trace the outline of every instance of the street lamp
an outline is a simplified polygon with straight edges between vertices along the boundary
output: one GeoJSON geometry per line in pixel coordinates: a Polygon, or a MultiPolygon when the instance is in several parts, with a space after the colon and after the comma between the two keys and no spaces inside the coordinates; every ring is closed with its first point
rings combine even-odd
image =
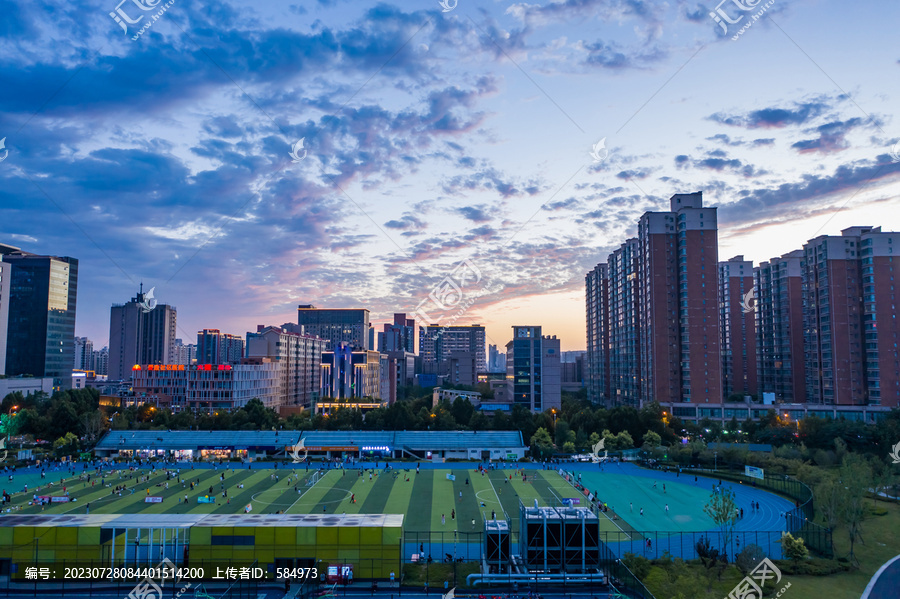
{"type": "Polygon", "coordinates": [[[553,418],[553,428],[555,434],[556,419],[558,417],[556,416],[556,412],[555,408],[552,408],[551,410],[553,418]]]}

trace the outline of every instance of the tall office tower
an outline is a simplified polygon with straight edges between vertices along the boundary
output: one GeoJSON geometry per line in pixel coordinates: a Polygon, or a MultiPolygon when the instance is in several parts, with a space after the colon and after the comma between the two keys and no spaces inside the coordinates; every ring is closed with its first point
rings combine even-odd
{"type": "Polygon", "coordinates": [[[722,396],[727,399],[734,395],[740,395],[734,400],[741,401],[745,395],[757,395],[757,365],[755,323],[758,304],[754,296],[755,291],[753,261],[745,261],[742,256],[736,256],[719,264],[720,341],[722,360],[722,396]]]}
{"type": "Polygon", "coordinates": [[[777,401],[788,403],[802,403],[806,401],[806,378],[804,356],[803,298],[802,279],[804,252],[799,249],[760,264],[754,271],[756,294],[755,308],[758,391],[762,393],[774,393],[777,401]]]}
{"type": "Polygon", "coordinates": [[[53,377],[54,389],[71,389],[72,371],[74,360],[74,338],[77,290],[78,260],[70,257],[43,256],[29,253],[12,246],[0,245],[0,259],[11,266],[3,268],[2,274],[10,280],[0,285],[0,294],[7,288],[6,307],[0,306],[0,317],[7,309],[5,374],[9,376],[30,375],[37,377],[53,377]]]}
{"type": "Polygon", "coordinates": [[[554,408],[558,409],[561,405],[560,340],[554,336],[542,336],[540,326],[513,326],[513,340],[507,343],[507,380],[511,383],[513,403],[527,408],[533,412],[540,412],[554,408]]]}
{"type": "Polygon", "coordinates": [[[258,325],[256,333],[247,333],[247,358],[267,358],[279,365],[279,377],[277,397],[277,405],[309,407],[319,389],[320,379],[321,359],[326,346],[325,340],[314,336],[304,334],[301,325],[287,324],[280,327],[258,325]]]}
{"type": "Polygon", "coordinates": [[[395,313],[393,324],[387,323],[383,325],[383,332],[378,332],[378,351],[383,352],[390,352],[403,351],[415,354],[416,350],[415,328],[415,320],[406,318],[406,313],[395,313]]]}
{"type": "Polygon", "coordinates": [[[341,343],[346,343],[354,350],[367,350],[373,348],[369,341],[370,334],[369,309],[319,309],[311,305],[299,305],[298,310],[298,324],[304,327],[305,333],[325,339],[327,343],[326,351],[331,351],[341,343]]]}
{"type": "Polygon", "coordinates": [[[12,265],[2,261],[2,247],[12,247],[0,245],[0,375],[4,375],[6,368],[6,354],[9,314],[9,309],[12,265]]]}
{"type": "Polygon", "coordinates": [[[242,336],[223,333],[218,329],[204,329],[197,332],[197,364],[239,364],[244,354],[244,341],[242,336]]]}
{"type": "Polygon", "coordinates": [[[863,294],[863,324],[865,339],[865,356],[867,388],[869,392],[868,404],[895,408],[900,407],[900,351],[897,346],[900,341],[900,326],[897,319],[897,295],[894,279],[895,272],[893,258],[893,249],[897,249],[900,256],[900,232],[881,232],[880,226],[861,233],[858,253],[862,268],[863,294]]]}
{"type": "Polygon", "coordinates": [[[588,399],[594,403],[609,402],[610,396],[609,304],[608,269],[607,264],[601,263],[586,275],[585,283],[586,289],[587,347],[585,358],[585,367],[584,378],[588,399]]]}
{"type": "Polygon", "coordinates": [[[197,345],[193,344],[184,344],[181,338],[175,338],[175,358],[173,362],[180,365],[189,365],[197,363],[197,345]]]}
{"type": "Polygon", "coordinates": [[[93,345],[91,340],[86,337],[74,337],[74,361],[73,368],[77,370],[94,371],[93,352],[93,345]]]}
{"type": "Polygon", "coordinates": [[[487,372],[487,367],[485,350],[486,340],[484,326],[479,324],[444,326],[436,324],[432,324],[425,327],[419,327],[419,355],[421,359],[423,373],[440,373],[442,364],[449,358],[450,352],[459,351],[467,351],[474,354],[477,372],[487,372]]]}
{"type": "Polygon", "coordinates": [[[609,355],[609,383],[610,391],[608,406],[625,405],[640,406],[643,395],[641,375],[641,364],[640,343],[643,323],[639,320],[640,300],[640,282],[637,275],[639,248],[638,239],[629,239],[608,257],[609,355]]]}
{"type": "Polygon", "coordinates": [[[125,380],[131,378],[133,365],[172,364],[176,358],[175,343],[177,311],[174,306],[156,303],[149,292],[145,294],[141,286],[139,293],[125,305],[112,305],[110,319],[110,338],[109,379],[114,380],[125,380]]]}
{"type": "Polygon", "coordinates": [[[96,350],[92,352],[93,369],[96,375],[108,376],[109,360],[109,351],[108,347],[104,347],[100,350],[96,350]]]}

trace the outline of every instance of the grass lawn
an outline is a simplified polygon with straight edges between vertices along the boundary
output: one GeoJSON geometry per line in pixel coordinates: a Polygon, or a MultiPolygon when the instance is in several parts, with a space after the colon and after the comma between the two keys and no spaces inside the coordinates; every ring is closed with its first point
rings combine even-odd
{"type": "MultiPolygon", "coordinates": [[[[782,595],[787,599],[858,599],[872,576],[881,565],[900,553],[900,543],[896,540],[900,534],[900,505],[879,502],[879,507],[886,508],[888,513],[882,516],[869,515],[863,525],[863,543],[857,542],[855,548],[856,556],[860,563],[859,569],[822,576],[815,576],[784,573],[778,588],[770,591],[769,597],[789,582],[792,586],[782,595]]],[[[669,568],[667,573],[658,567],[653,567],[643,581],[658,599],[676,595],[679,589],[692,599],[719,599],[726,596],[743,577],[735,566],[730,565],[720,580],[714,580],[711,592],[706,592],[705,570],[699,564],[693,563],[680,572],[681,578],[680,587],[676,580],[679,574],[677,568],[669,568]]],[[[850,551],[846,529],[837,529],[834,537],[838,557],[846,557],[850,551]]]]}

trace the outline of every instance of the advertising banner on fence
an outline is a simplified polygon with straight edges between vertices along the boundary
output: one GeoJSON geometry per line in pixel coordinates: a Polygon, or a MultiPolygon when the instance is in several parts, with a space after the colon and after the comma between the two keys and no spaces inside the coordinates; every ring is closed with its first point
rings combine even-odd
{"type": "Polygon", "coordinates": [[[54,503],[62,503],[69,502],[70,498],[67,496],[52,496],[51,498],[51,502],[54,503]]]}
{"type": "Polygon", "coordinates": [[[764,470],[760,468],[751,466],[745,465],[745,475],[749,477],[760,479],[764,479],[764,470]]]}

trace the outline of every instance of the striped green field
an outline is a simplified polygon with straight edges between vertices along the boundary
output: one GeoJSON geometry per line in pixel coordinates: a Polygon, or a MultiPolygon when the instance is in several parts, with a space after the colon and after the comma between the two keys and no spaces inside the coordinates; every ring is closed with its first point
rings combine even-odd
{"type": "MultiPolygon", "coordinates": [[[[104,514],[170,513],[175,514],[239,513],[250,503],[253,513],[362,513],[367,514],[396,513],[405,515],[405,529],[409,531],[480,532],[486,519],[508,517],[517,532],[520,499],[525,505],[558,505],[561,498],[581,496],[555,472],[528,470],[525,482],[520,471],[502,470],[480,473],[476,469],[450,468],[443,469],[410,470],[329,470],[314,484],[309,484],[316,471],[277,469],[210,469],[184,470],[167,480],[166,471],[119,472],[106,476],[104,482],[92,475],[91,482],[71,479],[13,495],[12,507],[15,513],[28,514],[40,513],[51,514],[80,513],[104,514]],[[28,504],[33,495],[62,495],[64,485],[72,502],[43,506],[28,504]],[[215,498],[215,503],[198,503],[198,498],[207,495],[215,498]],[[162,497],[161,503],[147,503],[147,495],[162,497]],[[125,490],[118,492],[114,488],[125,485],[125,490]]],[[[602,529],[616,530],[615,524],[601,517],[602,529]]]]}

